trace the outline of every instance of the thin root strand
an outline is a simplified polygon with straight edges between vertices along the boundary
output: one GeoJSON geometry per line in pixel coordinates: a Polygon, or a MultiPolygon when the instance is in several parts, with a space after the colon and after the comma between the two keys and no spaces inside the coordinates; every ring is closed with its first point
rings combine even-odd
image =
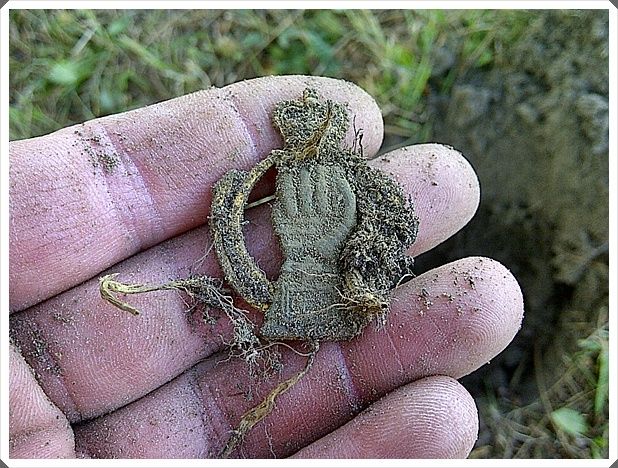
{"type": "Polygon", "coordinates": [[[279,384],[269,393],[261,403],[244,414],[237,428],[233,432],[225,447],[221,453],[221,458],[228,458],[238,445],[242,443],[247,433],[258,423],[271,413],[274,408],[276,398],[287,391],[299,382],[308,372],[311,368],[313,364],[319,348],[319,342],[311,342],[312,348],[304,368],[299,373],[279,384]]]}

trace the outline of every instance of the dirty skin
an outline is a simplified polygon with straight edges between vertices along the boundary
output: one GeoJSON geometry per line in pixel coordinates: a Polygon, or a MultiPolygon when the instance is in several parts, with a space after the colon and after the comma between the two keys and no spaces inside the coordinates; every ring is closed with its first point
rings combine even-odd
{"type": "Polygon", "coordinates": [[[163,289],[178,289],[189,295],[195,302],[222,309],[235,326],[232,352],[254,365],[269,344],[292,340],[306,343],[310,350],[305,367],[297,374],[276,386],[261,403],[244,414],[220,456],[228,457],[239,447],[247,433],[271,412],[278,396],[287,391],[309,372],[322,341],[348,340],[357,337],[372,320],[382,325],[387,318],[392,289],[412,275],[413,259],[404,253],[417,237],[418,223],[412,204],[395,181],[383,172],[369,167],[362,153],[362,133],[357,131],[353,147],[344,147],[343,140],[350,124],[346,106],[330,100],[321,101],[316,91],[308,87],[301,99],[278,102],[272,115],[273,124],[282,133],[284,148],[274,150],[249,171],[231,170],[214,185],[210,224],[216,256],[223,271],[225,285],[208,277],[194,277],[157,286],[123,284],[112,275],[101,278],[100,288],[103,298],[124,310],[136,314],[136,310],[117,296],[163,289]],[[272,166],[277,170],[275,194],[272,209],[272,223],[283,253],[283,262],[277,281],[270,281],[248,252],[242,231],[249,196],[256,183],[272,166]],[[231,291],[265,314],[259,330],[232,301],[231,291]]]}

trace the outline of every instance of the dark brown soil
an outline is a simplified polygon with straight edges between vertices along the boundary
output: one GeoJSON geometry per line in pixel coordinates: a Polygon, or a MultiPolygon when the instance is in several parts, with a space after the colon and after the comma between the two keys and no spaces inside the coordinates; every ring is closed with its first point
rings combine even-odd
{"type": "MultiPolygon", "coordinates": [[[[489,364],[462,381],[476,396],[495,395],[503,400],[505,410],[534,402],[540,398],[534,371],[542,373],[549,387],[566,372],[565,356],[578,350],[578,340],[584,339],[606,320],[608,301],[608,11],[539,11],[522,38],[493,69],[467,76],[455,85],[449,95],[432,94],[434,140],[451,144],[464,153],[479,174],[482,197],[479,212],[463,231],[417,261],[418,272],[463,256],[485,255],[495,258],[510,268],[522,286],[525,302],[525,317],[522,329],[511,346],[489,364]],[[573,323],[579,324],[575,334],[573,323]]],[[[482,430],[478,446],[496,447],[482,456],[501,456],[496,432],[482,430]]],[[[546,456],[575,456],[548,445],[546,456]]]]}

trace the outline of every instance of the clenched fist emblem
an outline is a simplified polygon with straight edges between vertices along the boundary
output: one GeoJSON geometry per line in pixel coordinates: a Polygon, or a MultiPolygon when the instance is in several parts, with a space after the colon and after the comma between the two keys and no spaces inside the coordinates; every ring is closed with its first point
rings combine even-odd
{"type": "Polygon", "coordinates": [[[338,265],[339,256],[346,239],[356,223],[356,198],[341,166],[311,165],[284,168],[279,172],[277,182],[277,200],[273,207],[272,217],[275,230],[280,240],[285,260],[281,269],[272,306],[267,312],[261,334],[267,338],[274,339],[282,337],[319,339],[340,312],[342,301],[338,265]]]}

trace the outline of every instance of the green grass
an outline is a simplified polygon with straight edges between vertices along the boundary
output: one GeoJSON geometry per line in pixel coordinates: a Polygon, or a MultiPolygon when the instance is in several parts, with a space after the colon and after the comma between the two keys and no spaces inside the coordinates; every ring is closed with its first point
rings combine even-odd
{"type": "Polygon", "coordinates": [[[513,41],[529,19],[525,12],[465,11],[262,10],[206,11],[25,10],[10,12],[10,137],[17,139],[43,134],[73,123],[141,106],[212,86],[222,86],[243,79],[272,74],[304,74],[332,76],[356,82],[374,96],[383,108],[387,134],[409,142],[426,140],[431,132],[426,113],[426,96],[430,88],[446,93],[457,77],[475,68],[489,66],[498,59],[504,41],[513,41]],[[445,50],[451,50],[453,67],[436,75],[434,66],[445,50]]]}
{"type": "Polygon", "coordinates": [[[596,324],[574,321],[570,315],[583,316],[583,311],[571,311],[565,314],[560,335],[556,336],[554,349],[545,356],[541,356],[540,348],[536,348],[534,354],[534,369],[536,376],[536,390],[539,396],[528,405],[518,405],[507,399],[497,399],[493,389],[488,390],[487,395],[477,401],[480,413],[492,436],[491,445],[477,446],[472,453],[473,458],[497,457],[502,458],[607,458],[609,451],[609,410],[608,406],[609,356],[608,309],[601,306],[596,324]],[[571,345],[569,338],[582,335],[586,331],[590,333],[586,338],[578,341],[574,350],[568,349],[571,345]],[[549,382],[548,377],[559,369],[559,377],[549,382]]]}

